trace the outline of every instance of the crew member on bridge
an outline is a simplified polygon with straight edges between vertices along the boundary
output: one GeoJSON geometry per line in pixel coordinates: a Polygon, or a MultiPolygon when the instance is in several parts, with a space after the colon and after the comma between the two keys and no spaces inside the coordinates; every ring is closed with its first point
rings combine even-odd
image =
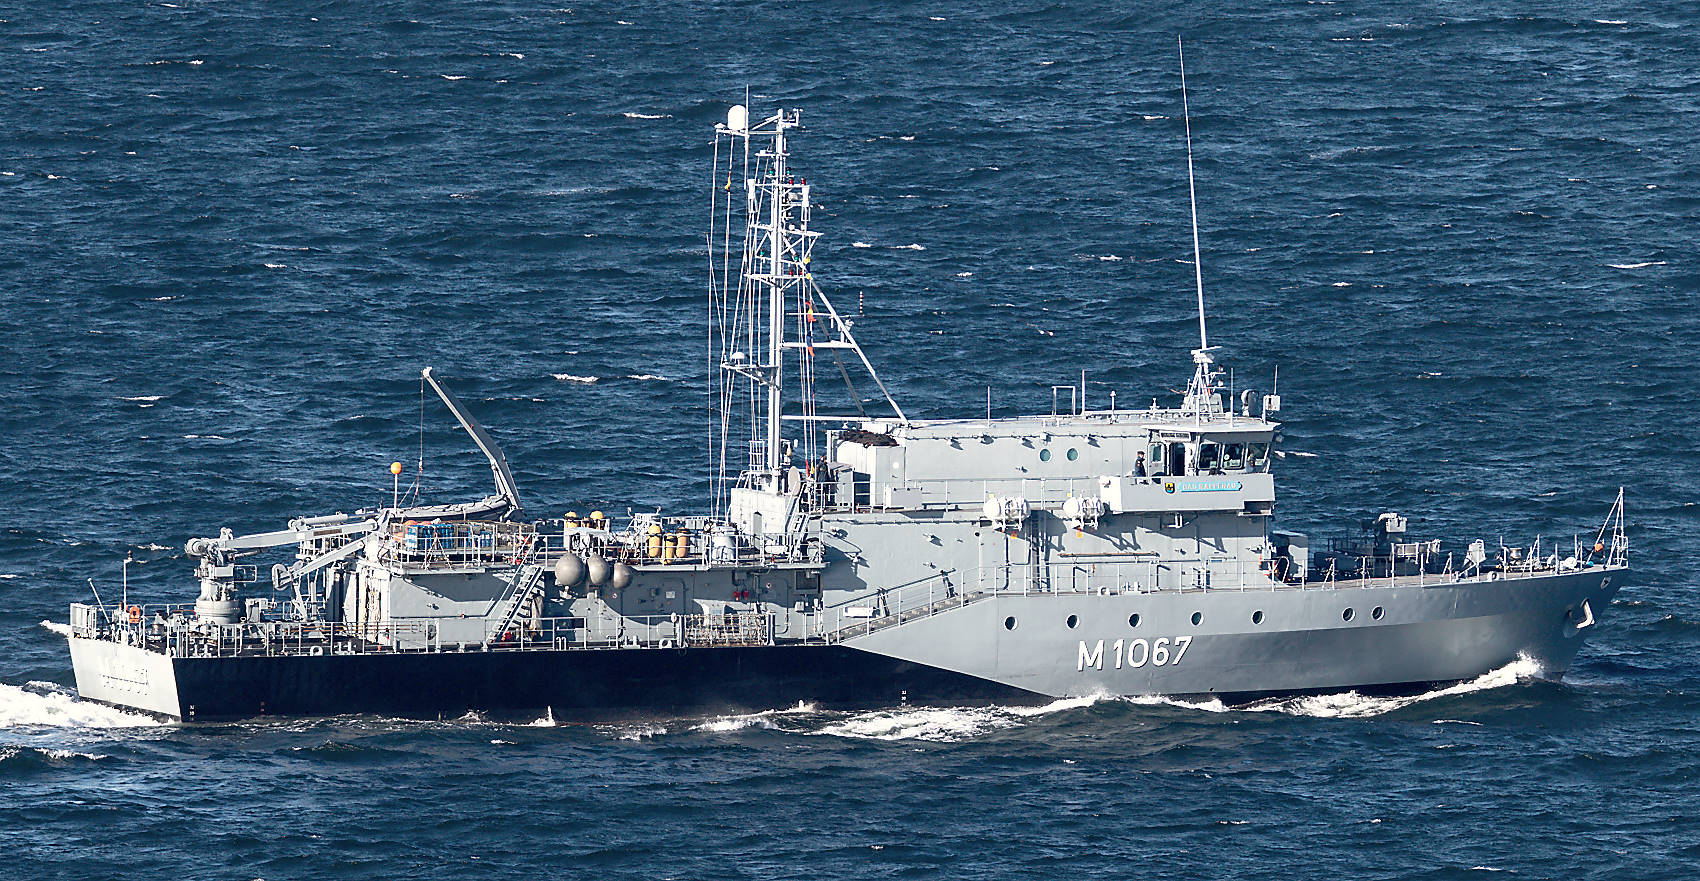
{"type": "Polygon", "coordinates": [[[1136,458],[1131,474],[1134,478],[1144,478],[1148,476],[1145,458],[1145,453],[1142,451],[1137,453],[1136,458]]]}

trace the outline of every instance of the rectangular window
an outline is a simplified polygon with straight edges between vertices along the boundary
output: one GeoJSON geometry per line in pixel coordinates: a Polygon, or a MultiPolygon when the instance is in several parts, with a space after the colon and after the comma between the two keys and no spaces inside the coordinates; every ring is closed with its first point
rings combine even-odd
{"type": "Polygon", "coordinates": [[[1223,466],[1225,470],[1234,471],[1242,470],[1245,466],[1244,447],[1240,444],[1224,444],[1223,449],[1223,466]]]}
{"type": "Polygon", "coordinates": [[[1207,474],[1220,472],[1220,455],[1221,449],[1219,445],[1214,443],[1202,443],[1199,448],[1199,472],[1207,474]]]}
{"type": "Polygon", "coordinates": [[[1267,465],[1269,445],[1262,443],[1247,444],[1247,456],[1249,469],[1255,471],[1264,471],[1267,465]]]}

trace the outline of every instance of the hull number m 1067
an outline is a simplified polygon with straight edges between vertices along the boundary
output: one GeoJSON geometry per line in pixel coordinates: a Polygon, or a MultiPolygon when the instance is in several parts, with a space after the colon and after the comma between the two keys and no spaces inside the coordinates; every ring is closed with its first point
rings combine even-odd
{"type": "Polygon", "coordinates": [[[1179,636],[1172,638],[1164,637],[1149,641],[1143,638],[1130,640],[1118,639],[1110,645],[1110,659],[1105,657],[1106,641],[1100,640],[1093,646],[1089,647],[1087,642],[1080,640],[1078,652],[1077,670],[1082,672],[1088,668],[1103,670],[1108,662],[1114,670],[1126,667],[1138,669],[1149,664],[1153,666],[1175,666],[1181,662],[1194,637],[1188,636],[1179,636]]]}

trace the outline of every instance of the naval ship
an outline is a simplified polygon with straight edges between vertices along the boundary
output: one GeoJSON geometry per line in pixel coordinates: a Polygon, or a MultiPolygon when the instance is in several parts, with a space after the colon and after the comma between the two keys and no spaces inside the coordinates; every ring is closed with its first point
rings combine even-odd
{"type": "Polygon", "coordinates": [[[757,121],[739,104],[715,130],[714,213],[708,240],[714,405],[708,513],[523,517],[519,491],[499,445],[429,367],[421,376],[488,459],[496,489],[481,500],[426,505],[415,491],[378,507],[291,520],[279,531],[188,540],[200,594],[191,604],[73,603],[69,648],[81,697],[188,721],[264,715],[530,713],[589,719],[754,711],[808,703],[826,709],[925,704],[1035,703],[1084,695],[1211,697],[1232,703],[1288,693],[1418,691],[1474,677],[1524,657],[1559,677],[1628,573],[1621,489],[1603,525],[1566,545],[1448,547],[1409,535],[1407,518],[1389,511],[1348,538],[1327,542],[1274,526],[1280,394],[1231,393],[1208,339],[1192,197],[1200,342],[1178,407],[1088,408],[1084,384],[1054,387],[1052,412],[1007,418],[916,419],[904,413],[814,275],[811,185],[791,169],[789,147],[801,116],[785,109],[757,121]]]}

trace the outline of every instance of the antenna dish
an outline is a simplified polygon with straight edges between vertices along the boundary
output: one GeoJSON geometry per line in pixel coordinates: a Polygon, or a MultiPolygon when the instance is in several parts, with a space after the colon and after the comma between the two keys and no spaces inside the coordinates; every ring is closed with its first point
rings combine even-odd
{"type": "Polygon", "coordinates": [[[736,133],[746,133],[748,128],[748,110],[745,105],[739,104],[731,107],[728,112],[726,128],[730,131],[736,133]]]}

